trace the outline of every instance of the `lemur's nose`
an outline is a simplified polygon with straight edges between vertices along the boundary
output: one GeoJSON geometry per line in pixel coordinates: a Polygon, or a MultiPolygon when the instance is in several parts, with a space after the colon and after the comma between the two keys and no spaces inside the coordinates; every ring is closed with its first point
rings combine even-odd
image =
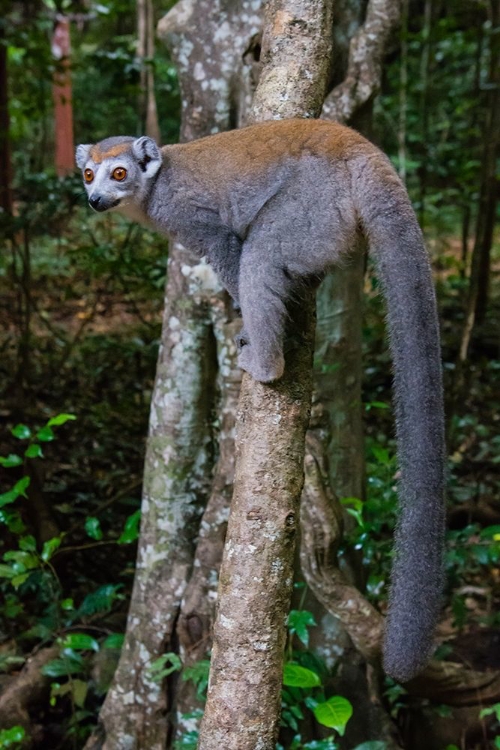
{"type": "Polygon", "coordinates": [[[102,210],[101,201],[101,196],[97,195],[98,196],[93,196],[89,198],[89,203],[92,208],[96,210],[102,210]]]}

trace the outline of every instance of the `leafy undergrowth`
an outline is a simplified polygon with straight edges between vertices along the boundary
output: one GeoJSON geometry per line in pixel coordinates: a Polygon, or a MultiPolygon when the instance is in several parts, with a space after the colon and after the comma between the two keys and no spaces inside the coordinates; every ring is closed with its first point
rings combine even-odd
{"type": "MultiPolygon", "coordinates": [[[[50,236],[18,226],[13,257],[4,259],[0,271],[1,357],[0,426],[0,521],[3,525],[0,573],[4,602],[0,607],[1,629],[0,666],[8,676],[20,668],[28,655],[56,642],[60,654],[46,662],[42,673],[51,680],[50,699],[35,718],[44,728],[38,746],[62,750],[83,746],[110,681],[122,641],[133,576],[145,438],[160,330],[166,250],[165,241],[113,219],[92,220],[78,211],[50,236]]],[[[498,634],[500,535],[500,440],[498,436],[500,355],[494,324],[500,305],[498,284],[494,278],[490,316],[476,333],[470,355],[458,387],[456,362],[462,328],[466,285],[459,272],[452,249],[439,255],[438,285],[443,333],[443,351],[450,449],[448,580],[448,604],[441,628],[442,656],[464,660],[478,668],[499,668],[494,649],[487,647],[498,634]]],[[[364,346],[368,493],[363,507],[351,503],[350,510],[359,522],[345,543],[360,548],[368,572],[367,595],[383,609],[395,511],[395,458],[390,400],[391,366],[384,340],[384,312],[371,276],[367,288],[364,346]]],[[[302,710],[289,675],[284,718],[295,732],[302,710]]],[[[333,709],[321,692],[312,686],[307,705],[318,714],[333,709]]],[[[2,740],[5,747],[22,742],[21,727],[2,740]]]]}
{"type": "Polygon", "coordinates": [[[27,656],[57,642],[61,655],[49,661],[41,670],[51,683],[50,706],[40,707],[40,722],[45,726],[39,747],[64,748],[82,747],[110,681],[122,641],[134,569],[145,440],[160,332],[167,250],[166,241],[109,217],[88,222],[86,214],[78,212],[57,239],[31,234],[17,234],[13,255],[0,266],[1,317],[0,468],[0,521],[2,528],[0,584],[4,598],[0,611],[1,632],[0,667],[4,673],[16,673],[27,656]]]}

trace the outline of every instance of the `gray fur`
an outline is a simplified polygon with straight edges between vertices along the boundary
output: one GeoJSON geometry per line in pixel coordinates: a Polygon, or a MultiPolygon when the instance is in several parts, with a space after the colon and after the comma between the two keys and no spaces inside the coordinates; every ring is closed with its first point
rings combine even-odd
{"type": "MultiPolygon", "coordinates": [[[[239,365],[259,381],[270,382],[282,376],[284,367],[283,341],[287,301],[305,278],[318,277],[345,257],[362,231],[375,258],[388,305],[389,338],[393,359],[398,452],[401,474],[399,493],[401,506],[384,649],[384,669],[399,681],[407,681],[425,665],[432,649],[432,636],[439,612],[443,580],[442,561],[444,519],[443,485],[444,449],[443,412],[438,321],[430,268],[420,229],[404,187],[387,158],[360,135],[338,124],[303,120],[266,123],[184,144],[164,147],[161,154],[152,139],[138,138],[124,154],[93,164],[88,145],[77,149],[78,166],[95,170],[95,181],[86,187],[91,201],[123,212],[177,238],[180,242],[207,258],[242,311],[244,328],[239,338],[239,365]],[[127,180],[118,184],[109,177],[118,164],[128,170],[127,180]]],[[[103,152],[116,145],[117,138],[97,144],[103,152]]]]}

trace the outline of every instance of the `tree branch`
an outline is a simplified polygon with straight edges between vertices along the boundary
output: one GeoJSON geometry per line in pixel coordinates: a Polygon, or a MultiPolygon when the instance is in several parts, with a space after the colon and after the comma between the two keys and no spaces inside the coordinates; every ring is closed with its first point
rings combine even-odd
{"type": "Polygon", "coordinates": [[[348,68],[344,81],[333,89],[327,97],[323,105],[322,118],[348,123],[359,108],[379,91],[383,59],[388,40],[400,21],[401,8],[399,0],[369,0],[364,23],[351,40],[349,49],[348,68]]]}

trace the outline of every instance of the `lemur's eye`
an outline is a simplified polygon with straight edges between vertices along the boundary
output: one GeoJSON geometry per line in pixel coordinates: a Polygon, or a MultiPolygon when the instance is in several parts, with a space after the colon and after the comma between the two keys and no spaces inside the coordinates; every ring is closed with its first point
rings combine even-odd
{"type": "Polygon", "coordinates": [[[85,182],[89,183],[93,181],[94,177],[94,173],[93,170],[87,168],[87,169],[84,170],[84,178],[85,182]]]}
{"type": "Polygon", "coordinates": [[[125,168],[121,167],[116,167],[118,168],[115,168],[112,174],[112,178],[118,181],[122,181],[126,178],[127,174],[127,170],[125,168]]]}

